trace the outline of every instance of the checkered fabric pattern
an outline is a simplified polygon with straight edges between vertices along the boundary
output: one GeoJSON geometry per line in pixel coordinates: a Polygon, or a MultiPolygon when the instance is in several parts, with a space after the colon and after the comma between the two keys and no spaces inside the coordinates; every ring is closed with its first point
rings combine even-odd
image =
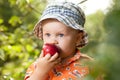
{"type": "Polygon", "coordinates": [[[42,22],[41,21],[46,19],[49,18],[54,18],[65,24],[70,27],[75,28],[73,29],[78,29],[83,30],[83,28],[85,21],[85,17],[83,12],[80,7],[72,3],[65,2],[63,3],[53,3],[48,5],[45,11],[44,11],[42,16],[41,17],[40,21],[38,22],[42,22]]]}
{"type": "Polygon", "coordinates": [[[80,30],[84,32],[84,38],[83,42],[80,43],[85,45],[87,42],[87,36],[85,30],[84,31],[85,17],[84,12],[82,10],[79,6],[70,2],[61,2],[59,3],[52,3],[47,6],[42,15],[41,18],[35,26],[34,33],[35,31],[35,34],[39,32],[40,33],[36,35],[40,38],[42,38],[41,23],[43,20],[51,18],[56,19],[61,22],[65,24],[65,25],[74,29],[80,30]]]}

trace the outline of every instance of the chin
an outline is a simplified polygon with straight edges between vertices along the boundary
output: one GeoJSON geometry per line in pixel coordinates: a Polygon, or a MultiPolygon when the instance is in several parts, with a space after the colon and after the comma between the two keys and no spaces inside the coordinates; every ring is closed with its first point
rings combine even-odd
{"type": "Polygon", "coordinates": [[[70,57],[65,55],[60,55],[61,58],[64,59],[68,57],[70,57]]]}
{"type": "Polygon", "coordinates": [[[68,58],[70,55],[67,54],[66,56],[65,53],[60,52],[59,57],[63,59],[68,58]]]}

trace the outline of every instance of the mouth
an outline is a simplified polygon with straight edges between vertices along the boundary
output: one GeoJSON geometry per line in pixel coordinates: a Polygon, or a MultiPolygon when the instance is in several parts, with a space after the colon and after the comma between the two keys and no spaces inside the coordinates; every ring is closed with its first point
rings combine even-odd
{"type": "Polygon", "coordinates": [[[63,55],[62,54],[62,49],[58,46],[56,46],[58,50],[59,56],[63,55]]]}
{"type": "Polygon", "coordinates": [[[56,46],[58,50],[58,53],[61,53],[61,48],[57,46],[56,46]]]}

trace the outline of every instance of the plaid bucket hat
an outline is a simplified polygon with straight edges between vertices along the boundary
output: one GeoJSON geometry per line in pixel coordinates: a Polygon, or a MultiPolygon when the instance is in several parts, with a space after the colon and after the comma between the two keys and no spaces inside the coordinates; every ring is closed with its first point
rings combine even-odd
{"type": "Polygon", "coordinates": [[[82,42],[80,42],[81,46],[83,46],[88,42],[87,37],[87,35],[84,29],[85,19],[85,15],[81,8],[77,5],[70,2],[59,2],[61,3],[54,2],[56,3],[52,3],[47,6],[44,11],[42,15],[41,16],[40,20],[38,21],[34,28],[34,31],[35,35],[41,39],[42,39],[42,29],[41,24],[43,20],[50,19],[56,19],[61,22],[65,24],[67,26],[77,30],[83,31],[84,35],[82,42]]]}

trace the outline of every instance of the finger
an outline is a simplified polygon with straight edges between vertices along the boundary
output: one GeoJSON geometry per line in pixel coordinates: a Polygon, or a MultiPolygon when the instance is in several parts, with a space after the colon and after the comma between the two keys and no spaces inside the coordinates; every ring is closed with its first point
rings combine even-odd
{"type": "Polygon", "coordinates": [[[53,62],[54,64],[55,65],[59,64],[61,62],[61,58],[59,58],[53,62]]]}
{"type": "Polygon", "coordinates": [[[61,58],[58,58],[57,61],[59,64],[61,62],[61,58]]]}
{"type": "Polygon", "coordinates": [[[45,55],[45,59],[49,60],[51,57],[51,55],[49,53],[45,55]]]}
{"type": "Polygon", "coordinates": [[[54,61],[59,57],[58,53],[55,53],[50,59],[50,61],[54,61]]]}
{"type": "Polygon", "coordinates": [[[41,53],[39,57],[41,58],[44,57],[44,54],[42,50],[41,53]]]}

